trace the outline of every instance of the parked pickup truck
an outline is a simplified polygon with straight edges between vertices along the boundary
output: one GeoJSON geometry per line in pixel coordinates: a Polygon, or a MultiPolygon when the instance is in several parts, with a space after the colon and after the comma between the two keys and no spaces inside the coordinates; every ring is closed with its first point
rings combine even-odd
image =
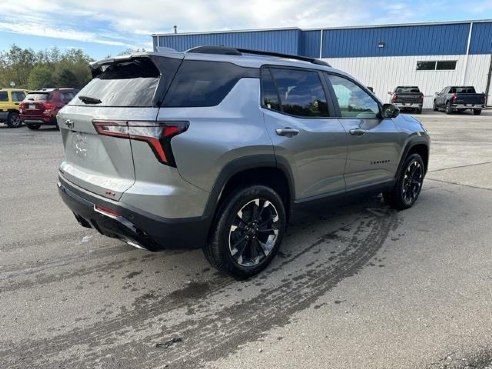
{"type": "Polygon", "coordinates": [[[423,100],[424,94],[420,91],[418,86],[399,86],[394,89],[394,91],[389,93],[391,96],[391,103],[396,106],[401,110],[408,110],[415,111],[415,113],[419,114],[422,112],[423,100]]]}
{"type": "Polygon", "coordinates": [[[0,122],[5,122],[9,127],[14,128],[20,127],[23,124],[19,116],[19,106],[20,102],[24,99],[26,95],[26,91],[19,89],[4,89],[0,88],[0,122]]]}
{"type": "Polygon", "coordinates": [[[485,106],[486,95],[483,93],[476,93],[474,86],[449,86],[444,88],[441,92],[436,92],[433,105],[433,110],[437,111],[440,109],[445,109],[446,114],[451,114],[456,111],[458,112],[462,112],[468,109],[472,110],[474,115],[480,115],[482,110],[485,106]]]}

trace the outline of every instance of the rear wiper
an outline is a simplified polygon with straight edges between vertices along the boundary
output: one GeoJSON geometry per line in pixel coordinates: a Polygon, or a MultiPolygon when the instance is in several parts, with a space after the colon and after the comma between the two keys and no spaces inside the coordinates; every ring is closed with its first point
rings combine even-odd
{"type": "Polygon", "coordinates": [[[82,101],[87,104],[100,104],[102,101],[99,99],[87,96],[78,96],[78,98],[82,101]]]}

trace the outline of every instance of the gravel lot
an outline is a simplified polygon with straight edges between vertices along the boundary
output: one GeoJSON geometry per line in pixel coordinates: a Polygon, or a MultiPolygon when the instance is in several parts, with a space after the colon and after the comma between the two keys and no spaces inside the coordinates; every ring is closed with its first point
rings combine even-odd
{"type": "Polygon", "coordinates": [[[492,111],[479,116],[464,114],[448,116],[430,112],[418,116],[430,131],[432,139],[430,169],[420,199],[413,208],[403,212],[390,211],[377,197],[360,203],[332,209],[290,227],[280,255],[266,271],[253,280],[240,282],[218,275],[206,262],[200,251],[152,253],[136,249],[80,227],[59,198],[56,187],[57,166],[64,155],[59,132],[50,128],[32,132],[25,127],[17,129],[0,128],[0,368],[287,368],[492,368],[492,111]]]}

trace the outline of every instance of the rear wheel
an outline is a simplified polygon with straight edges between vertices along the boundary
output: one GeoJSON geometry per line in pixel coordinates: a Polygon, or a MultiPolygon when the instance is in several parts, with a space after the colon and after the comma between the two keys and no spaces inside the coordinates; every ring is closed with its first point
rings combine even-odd
{"type": "Polygon", "coordinates": [[[8,115],[6,123],[9,127],[13,128],[17,128],[21,126],[22,124],[22,122],[18,113],[16,112],[10,112],[8,115]]]}
{"type": "Polygon", "coordinates": [[[35,124],[31,125],[27,125],[28,128],[32,130],[37,130],[41,127],[40,126],[39,124],[35,124]]]}
{"type": "Polygon", "coordinates": [[[396,183],[393,189],[389,192],[383,194],[384,200],[392,207],[401,210],[409,208],[413,205],[418,198],[422,187],[425,173],[425,169],[423,161],[420,155],[416,154],[411,154],[404,162],[402,166],[396,183]]]}
{"type": "Polygon", "coordinates": [[[254,185],[240,189],[228,196],[218,210],[219,216],[216,221],[214,231],[209,242],[204,248],[205,255],[210,263],[220,271],[228,274],[239,279],[245,279],[258,273],[269,264],[277,252],[285,232],[286,222],[285,208],[281,198],[273,189],[260,185],[254,185]]]}
{"type": "Polygon", "coordinates": [[[422,113],[422,109],[419,108],[415,110],[415,114],[421,114],[422,113]]]}
{"type": "Polygon", "coordinates": [[[452,106],[451,107],[451,102],[448,101],[446,104],[446,108],[445,111],[447,115],[448,113],[448,115],[453,113],[452,106]]]}
{"type": "Polygon", "coordinates": [[[481,109],[474,109],[473,112],[474,115],[480,115],[482,111],[481,109]]]}

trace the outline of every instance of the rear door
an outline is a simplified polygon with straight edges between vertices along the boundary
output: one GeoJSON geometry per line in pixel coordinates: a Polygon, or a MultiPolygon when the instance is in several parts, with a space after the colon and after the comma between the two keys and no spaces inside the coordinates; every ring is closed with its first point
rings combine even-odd
{"type": "Polygon", "coordinates": [[[393,180],[399,161],[401,142],[402,137],[392,119],[380,119],[380,104],[366,91],[359,84],[345,76],[329,73],[325,73],[337,102],[337,112],[340,122],[348,133],[348,155],[344,175],[348,191],[393,180]]]}
{"type": "Polygon", "coordinates": [[[275,153],[278,159],[287,161],[290,165],[296,186],[295,191],[297,200],[329,194],[342,193],[346,190],[343,175],[347,154],[347,138],[343,127],[334,115],[334,110],[330,100],[326,96],[326,88],[318,71],[301,69],[272,67],[262,69],[262,103],[264,118],[267,128],[274,145],[275,153]]]}
{"type": "Polygon", "coordinates": [[[155,122],[157,117],[160,91],[164,90],[174,75],[166,75],[150,57],[140,57],[110,61],[98,68],[96,77],[79,92],[70,103],[61,109],[57,117],[63,140],[65,151],[65,159],[60,167],[60,174],[67,180],[91,192],[116,200],[135,182],[135,174],[133,162],[131,141],[126,137],[128,121],[147,122],[155,122]],[[95,127],[99,124],[104,124],[103,134],[99,134],[95,127]]]}

